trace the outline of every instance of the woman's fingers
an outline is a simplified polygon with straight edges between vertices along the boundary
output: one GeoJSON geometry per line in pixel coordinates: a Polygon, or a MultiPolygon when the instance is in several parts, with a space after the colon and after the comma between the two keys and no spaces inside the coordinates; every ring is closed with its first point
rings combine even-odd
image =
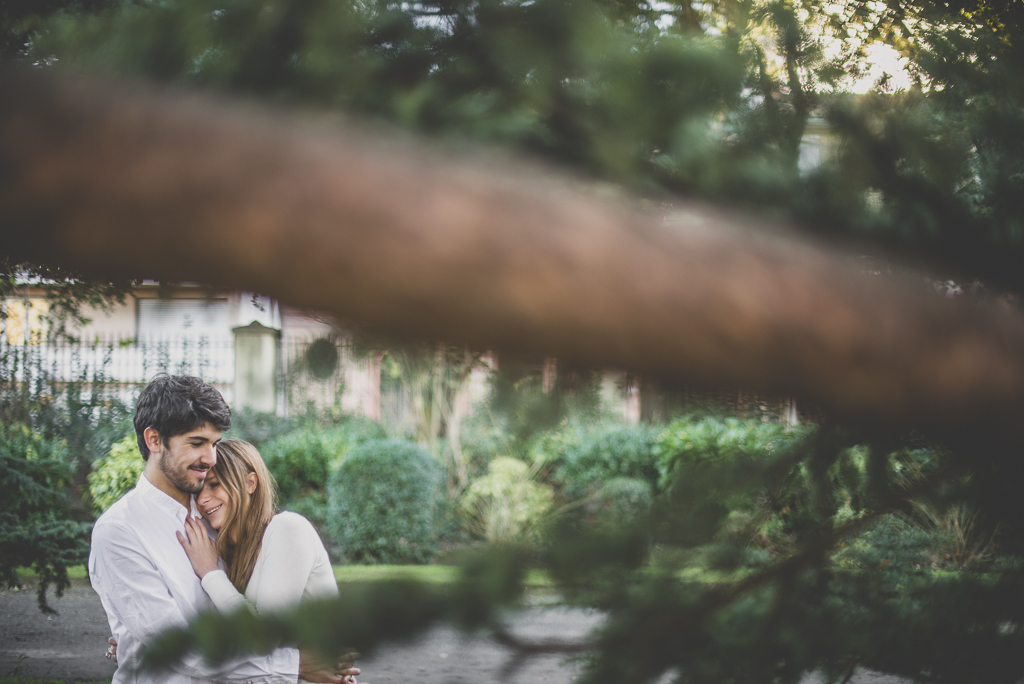
{"type": "Polygon", "coordinates": [[[188,536],[188,540],[191,545],[200,546],[207,542],[212,545],[212,542],[207,534],[205,529],[199,521],[199,519],[191,516],[186,516],[186,533],[188,536]]]}
{"type": "Polygon", "coordinates": [[[186,516],[185,527],[185,534],[187,538],[190,545],[194,543],[195,541],[192,528],[191,528],[189,516],[186,516]]]}

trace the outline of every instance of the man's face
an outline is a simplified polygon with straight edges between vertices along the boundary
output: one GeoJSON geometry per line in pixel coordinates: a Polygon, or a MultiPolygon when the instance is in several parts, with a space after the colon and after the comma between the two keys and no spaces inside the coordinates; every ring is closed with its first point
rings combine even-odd
{"type": "Polygon", "coordinates": [[[160,471],[173,486],[185,493],[193,495],[198,494],[202,489],[206,475],[216,462],[215,444],[221,440],[221,432],[205,423],[198,428],[186,433],[172,437],[162,449],[159,464],[160,471]]]}

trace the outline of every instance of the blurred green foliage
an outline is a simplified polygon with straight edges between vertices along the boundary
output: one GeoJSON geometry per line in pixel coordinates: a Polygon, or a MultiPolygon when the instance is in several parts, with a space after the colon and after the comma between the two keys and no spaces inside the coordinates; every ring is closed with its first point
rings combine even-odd
{"type": "MultiPolygon", "coordinates": [[[[709,417],[696,420],[683,418],[672,422],[659,436],[654,450],[661,460],[663,475],[658,487],[665,492],[665,505],[671,516],[679,517],[681,523],[673,528],[681,537],[677,540],[685,544],[697,544],[709,542],[729,514],[733,514],[733,522],[744,513],[750,515],[766,501],[765,471],[775,458],[787,453],[809,430],[789,429],[782,425],[754,420],[709,417]]],[[[782,483],[775,483],[775,498],[780,498],[787,489],[782,483]]],[[[790,471],[785,478],[791,480],[797,471],[790,471]]]]}
{"type": "Polygon", "coordinates": [[[486,474],[475,479],[462,496],[459,505],[477,534],[490,543],[513,543],[534,540],[540,537],[545,522],[555,503],[555,495],[552,487],[537,482],[534,474],[524,461],[505,456],[499,456],[491,461],[486,474]]]}
{"type": "Polygon", "coordinates": [[[592,514],[599,524],[613,529],[619,527],[647,528],[653,508],[654,496],[650,482],[644,479],[633,477],[614,477],[602,483],[595,493],[590,506],[592,514]]]}
{"type": "Polygon", "coordinates": [[[113,445],[109,453],[94,462],[88,477],[89,489],[95,511],[99,514],[105,511],[126,493],[135,486],[145,467],[145,462],[140,454],[136,436],[134,432],[113,445]]]}
{"type": "Polygon", "coordinates": [[[607,423],[594,425],[577,425],[543,436],[534,448],[534,458],[542,462],[550,472],[548,478],[559,486],[562,496],[569,501],[574,501],[594,492],[604,483],[613,478],[621,477],[642,479],[648,483],[648,490],[659,485],[663,467],[657,449],[659,436],[663,428],[651,425],[627,425],[607,423]]]}

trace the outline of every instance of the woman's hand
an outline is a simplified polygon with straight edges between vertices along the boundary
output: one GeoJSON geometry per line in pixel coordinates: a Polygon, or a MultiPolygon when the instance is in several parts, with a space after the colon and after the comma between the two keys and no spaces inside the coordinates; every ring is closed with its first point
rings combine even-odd
{"type": "Polygon", "coordinates": [[[180,532],[176,532],[177,537],[184,549],[190,561],[197,576],[201,579],[210,572],[219,569],[219,558],[216,546],[209,536],[203,523],[197,518],[186,516],[186,532],[187,538],[180,532]]]}

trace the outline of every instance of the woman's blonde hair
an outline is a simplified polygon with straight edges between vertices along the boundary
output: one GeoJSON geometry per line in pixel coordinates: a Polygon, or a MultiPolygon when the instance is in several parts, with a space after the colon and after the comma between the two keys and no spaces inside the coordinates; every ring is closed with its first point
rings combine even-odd
{"type": "Polygon", "coordinates": [[[231,504],[226,520],[218,532],[217,545],[219,553],[226,565],[228,577],[239,591],[244,593],[252,574],[261,548],[264,531],[276,512],[276,485],[257,449],[251,444],[242,440],[228,439],[217,443],[217,461],[212,470],[226,491],[231,504]],[[250,495],[247,490],[248,473],[256,473],[256,488],[250,495]]]}

